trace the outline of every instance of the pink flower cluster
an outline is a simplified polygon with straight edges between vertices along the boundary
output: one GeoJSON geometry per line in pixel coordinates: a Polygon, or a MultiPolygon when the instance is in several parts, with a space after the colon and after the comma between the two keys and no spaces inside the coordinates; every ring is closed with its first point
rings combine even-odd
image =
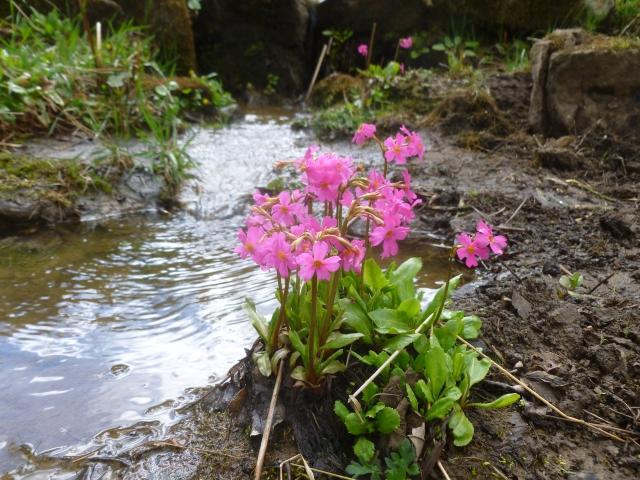
{"type": "Polygon", "coordinates": [[[357,50],[360,55],[364,57],[367,57],[368,55],[368,46],[365,44],[360,44],[357,48],[357,50]]]}
{"type": "MultiPolygon", "coordinates": [[[[288,277],[295,271],[303,281],[308,281],[315,277],[320,280],[328,280],[333,272],[339,270],[360,272],[366,252],[364,239],[347,238],[349,226],[360,219],[371,223],[372,230],[369,238],[372,246],[382,245],[382,257],[394,256],[398,251],[397,241],[405,239],[409,232],[408,224],[414,219],[413,208],[420,203],[411,187],[411,179],[408,171],[404,170],[402,181],[392,182],[375,169],[366,176],[360,174],[350,158],[331,153],[322,153],[317,146],[311,146],[302,158],[296,161],[304,186],[303,190],[285,191],[276,196],[254,194],[255,205],[246,221],[246,228],[239,231],[240,245],[234,250],[243,258],[251,258],[264,269],[275,269],[281,277],[288,277]]],[[[375,127],[371,125],[359,128],[362,135],[374,135],[375,127]]],[[[413,142],[419,142],[419,137],[414,133],[408,132],[415,137],[413,142]]],[[[403,148],[410,148],[408,139],[403,148]]]]}
{"type": "Polygon", "coordinates": [[[473,236],[466,232],[459,234],[456,238],[457,249],[456,254],[459,259],[464,262],[467,267],[472,268],[478,266],[478,260],[484,260],[488,259],[491,253],[498,255],[502,255],[507,245],[507,240],[505,236],[501,235],[494,235],[492,226],[481,220],[477,223],[476,232],[473,236]]]}
{"type": "Polygon", "coordinates": [[[406,164],[408,158],[416,157],[423,160],[425,152],[425,147],[421,138],[416,132],[412,132],[404,126],[401,127],[399,132],[394,136],[389,137],[382,143],[375,137],[376,129],[375,125],[363,123],[358,128],[353,137],[352,142],[360,146],[370,139],[374,139],[380,143],[383,148],[385,160],[392,163],[394,162],[400,165],[406,164]]]}

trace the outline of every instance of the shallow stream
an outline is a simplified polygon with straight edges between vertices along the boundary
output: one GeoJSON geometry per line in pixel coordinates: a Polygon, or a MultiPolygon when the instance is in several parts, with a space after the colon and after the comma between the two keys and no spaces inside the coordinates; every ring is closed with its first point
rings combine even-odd
{"type": "MultiPolygon", "coordinates": [[[[184,194],[184,211],[95,222],[43,231],[21,231],[18,237],[0,239],[0,465],[0,475],[10,471],[18,478],[66,478],[34,460],[34,453],[55,456],[75,455],[102,447],[105,455],[124,447],[131,424],[159,434],[180,417],[175,409],[196,397],[200,389],[220,379],[256,338],[240,307],[245,297],[250,296],[264,313],[274,308],[272,277],[234,255],[236,233],[248,209],[251,191],[277,176],[271,166],[275,161],[299,157],[313,140],[306,134],[290,130],[291,114],[284,111],[246,113],[244,119],[223,130],[197,130],[189,151],[199,162],[199,180],[184,194]]],[[[434,288],[445,275],[446,262],[441,250],[421,244],[405,247],[404,255],[422,255],[430,269],[421,279],[421,287],[434,288]]],[[[329,147],[364,160],[368,153],[345,143],[329,147]]]]}

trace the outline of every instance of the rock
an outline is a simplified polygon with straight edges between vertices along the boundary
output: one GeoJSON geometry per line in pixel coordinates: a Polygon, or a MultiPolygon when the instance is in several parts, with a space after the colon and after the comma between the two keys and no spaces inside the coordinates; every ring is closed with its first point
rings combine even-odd
{"type": "Polygon", "coordinates": [[[278,92],[287,94],[298,93],[303,90],[307,69],[306,50],[309,10],[304,0],[281,0],[276,2],[261,0],[242,1],[218,0],[205,0],[194,24],[195,38],[200,67],[204,72],[217,71],[228,89],[237,93],[245,90],[248,84],[261,88],[270,87],[278,92]]]}
{"type": "Polygon", "coordinates": [[[640,89],[640,42],[622,38],[588,34],[581,29],[557,30],[534,45],[531,51],[533,86],[529,114],[530,127],[536,132],[552,136],[586,132],[598,127],[622,137],[635,135],[640,117],[640,98],[637,93],[640,89]]]}
{"type": "Polygon", "coordinates": [[[584,165],[584,158],[571,149],[550,147],[544,146],[544,147],[537,149],[534,154],[534,165],[542,167],[552,169],[565,171],[578,170],[584,165]]]}
{"type": "Polygon", "coordinates": [[[635,237],[632,227],[633,223],[634,223],[633,214],[628,213],[624,214],[616,212],[610,212],[612,213],[607,213],[600,217],[599,222],[602,229],[610,234],[615,238],[619,240],[627,240],[635,237]]]}

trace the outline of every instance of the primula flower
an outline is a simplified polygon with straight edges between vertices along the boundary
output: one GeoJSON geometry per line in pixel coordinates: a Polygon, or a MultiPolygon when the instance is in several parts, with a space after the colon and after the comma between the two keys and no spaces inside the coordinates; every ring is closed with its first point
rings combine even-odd
{"type": "Polygon", "coordinates": [[[466,266],[469,268],[477,267],[478,263],[478,259],[487,259],[489,256],[489,251],[486,245],[482,245],[482,242],[478,242],[477,238],[473,238],[467,233],[461,233],[456,238],[456,244],[459,246],[456,252],[456,254],[460,260],[464,261],[466,266]]]}
{"type": "Polygon", "coordinates": [[[362,264],[365,254],[365,242],[362,240],[351,240],[351,248],[346,248],[341,252],[342,264],[343,271],[353,271],[357,273],[361,273],[362,264]]]}
{"type": "Polygon", "coordinates": [[[329,280],[332,272],[337,271],[340,267],[340,257],[336,256],[326,257],[329,252],[329,247],[325,242],[319,241],[313,244],[312,253],[305,253],[298,255],[297,262],[300,268],[299,273],[300,278],[305,281],[311,280],[315,275],[320,280],[329,280]]]}
{"type": "Polygon", "coordinates": [[[357,47],[358,54],[359,53],[361,56],[366,57],[367,57],[368,53],[368,47],[366,44],[362,44],[357,47]]]}
{"type": "Polygon", "coordinates": [[[294,224],[294,215],[299,218],[304,217],[305,210],[303,204],[295,202],[295,197],[301,197],[294,192],[293,198],[289,192],[284,191],[279,194],[278,198],[279,202],[274,205],[271,210],[272,215],[275,220],[287,226],[294,224]]]}
{"type": "Polygon", "coordinates": [[[259,264],[261,263],[263,254],[262,251],[262,239],[264,232],[261,228],[253,227],[249,227],[246,233],[242,230],[238,230],[238,239],[242,243],[233,250],[239,254],[241,258],[245,259],[251,257],[259,264]]]}
{"type": "Polygon", "coordinates": [[[421,138],[416,132],[412,132],[403,125],[400,129],[405,135],[404,141],[406,142],[406,151],[408,157],[417,157],[422,161],[424,157],[425,149],[424,144],[421,138]]]}
{"type": "Polygon", "coordinates": [[[477,229],[476,237],[477,241],[485,247],[489,247],[494,254],[498,255],[502,255],[507,245],[507,239],[505,236],[501,235],[494,236],[492,228],[490,225],[481,220],[477,223],[477,229]]]}
{"type": "Polygon", "coordinates": [[[398,248],[397,241],[405,239],[409,232],[409,228],[398,225],[395,218],[386,216],[384,225],[374,228],[370,236],[371,244],[375,246],[382,244],[383,250],[381,257],[384,258],[396,255],[398,252],[398,248]]]}
{"type": "Polygon", "coordinates": [[[364,143],[369,139],[373,138],[376,132],[376,125],[363,123],[359,127],[355,133],[353,137],[352,142],[358,145],[362,145],[364,143]]]}
{"type": "Polygon", "coordinates": [[[407,49],[409,49],[413,46],[412,37],[408,36],[410,37],[402,38],[399,40],[399,44],[400,48],[407,49]]]}
{"type": "Polygon", "coordinates": [[[267,247],[268,265],[274,267],[282,277],[288,277],[291,270],[296,269],[296,263],[291,252],[291,246],[286,240],[285,234],[281,232],[276,232],[271,238],[267,247]]]}
{"type": "Polygon", "coordinates": [[[395,138],[389,136],[384,142],[385,151],[384,153],[385,159],[390,162],[394,162],[394,161],[398,164],[405,164],[406,162],[407,152],[405,144],[404,145],[405,138],[402,134],[397,134],[395,138]]]}

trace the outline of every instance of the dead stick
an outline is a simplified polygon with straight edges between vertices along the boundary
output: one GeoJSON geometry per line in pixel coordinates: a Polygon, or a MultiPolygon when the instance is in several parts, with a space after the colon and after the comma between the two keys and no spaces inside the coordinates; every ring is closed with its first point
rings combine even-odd
{"type": "Polygon", "coordinates": [[[616,435],[606,431],[602,428],[610,428],[603,426],[601,428],[583,420],[568,415],[562,411],[535,391],[493,360],[461,337],[459,335],[457,339],[466,345],[484,358],[490,361],[492,365],[496,367],[502,374],[522,387],[529,393],[559,415],[564,420],[581,425],[598,432],[608,437],[624,443],[626,441],[616,435]]]}
{"type": "MultiPolygon", "coordinates": [[[[324,44],[321,51],[313,76],[305,97],[305,102],[308,101],[314,86],[317,80],[318,75],[326,54],[329,48],[329,44],[324,44]]],[[[332,38],[329,42],[331,43],[332,38]]]]}
{"type": "Polygon", "coordinates": [[[506,222],[503,223],[503,226],[505,226],[509,224],[511,220],[513,220],[527,201],[529,199],[528,195],[520,204],[506,222]]]}
{"type": "Polygon", "coordinates": [[[438,460],[437,465],[446,480],[451,480],[451,478],[448,474],[443,465],[440,460],[439,462],[438,460]]]}
{"type": "Polygon", "coordinates": [[[260,479],[264,462],[268,445],[274,415],[283,374],[284,361],[280,361],[278,372],[276,379],[265,425],[258,455],[256,467],[255,480],[259,480],[260,479]]]}
{"type": "MultiPolygon", "coordinates": [[[[353,477],[348,477],[323,470],[317,468],[309,467],[308,467],[311,471],[323,474],[324,475],[343,480],[354,480],[353,477]]],[[[292,465],[299,468],[304,468],[304,465],[301,465],[291,462],[291,466],[292,465]]]]}
{"type": "Polygon", "coordinates": [[[366,69],[368,69],[371,61],[375,36],[377,24],[375,21],[372,26],[372,30],[369,42],[367,57],[366,64],[366,69]]]}
{"type": "Polygon", "coordinates": [[[593,288],[589,290],[587,294],[591,294],[598,288],[605,283],[616,274],[613,272],[605,278],[599,281],[593,288]]]}

